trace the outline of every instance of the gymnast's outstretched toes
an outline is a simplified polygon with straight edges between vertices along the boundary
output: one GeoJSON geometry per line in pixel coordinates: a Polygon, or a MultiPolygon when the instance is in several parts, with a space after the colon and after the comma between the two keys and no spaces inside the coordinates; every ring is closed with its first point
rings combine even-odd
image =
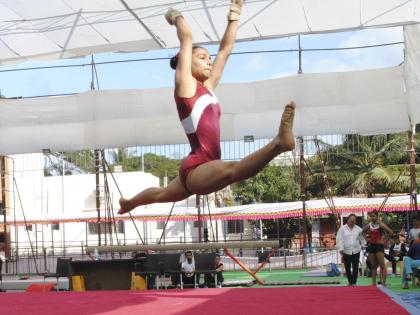
{"type": "Polygon", "coordinates": [[[277,145],[281,150],[283,152],[290,151],[295,148],[295,141],[293,133],[293,124],[296,106],[293,101],[288,103],[285,108],[282,115],[278,134],[275,139],[277,145]]]}
{"type": "Polygon", "coordinates": [[[118,212],[118,214],[124,214],[134,209],[133,208],[130,204],[128,200],[122,197],[119,199],[120,209],[118,212]]]}

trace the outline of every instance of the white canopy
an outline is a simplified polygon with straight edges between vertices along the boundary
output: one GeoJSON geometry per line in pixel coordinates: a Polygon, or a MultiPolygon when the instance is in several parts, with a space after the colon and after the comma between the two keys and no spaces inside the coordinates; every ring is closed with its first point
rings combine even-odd
{"type": "MultiPolygon", "coordinates": [[[[346,134],[359,133],[372,134],[398,132],[409,129],[409,116],[404,97],[402,66],[387,69],[353,72],[318,74],[303,74],[290,77],[259,82],[221,85],[216,92],[222,107],[222,140],[236,140],[252,134],[255,138],[271,138],[276,134],[283,106],[292,99],[298,104],[298,109],[294,131],[296,136],[331,134],[346,134]]],[[[20,153],[39,152],[47,148],[53,151],[68,151],[84,149],[184,143],[188,142],[177,115],[172,88],[135,90],[92,91],[73,96],[14,100],[3,100],[0,107],[0,154],[6,155],[20,153]]]]}
{"type": "MultiPolygon", "coordinates": [[[[161,0],[44,0],[32,1],[0,0],[0,63],[22,62],[28,59],[47,59],[68,58],[103,52],[122,52],[143,51],[160,48],[172,48],[178,45],[174,28],[169,26],[163,16],[169,7],[174,7],[181,11],[190,22],[196,43],[214,43],[220,41],[225,27],[229,0],[191,0],[187,1],[161,0]]],[[[241,18],[238,40],[260,39],[287,36],[296,34],[339,31],[371,27],[405,25],[420,22],[419,0],[302,0],[298,1],[282,0],[247,0],[241,18]]]]}
{"type": "MultiPolygon", "coordinates": [[[[216,92],[222,107],[222,140],[241,140],[246,135],[252,135],[256,138],[271,138],[276,132],[283,105],[293,99],[299,107],[294,130],[297,136],[331,134],[373,134],[398,132],[410,129],[410,124],[420,123],[420,26],[405,26],[406,61],[403,67],[343,73],[307,74],[258,82],[222,85],[216,92]]],[[[175,47],[177,43],[173,28],[169,27],[162,16],[169,6],[174,6],[186,14],[193,25],[195,42],[217,42],[224,27],[228,1],[195,1],[109,0],[105,1],[59,0],[23,1],[0,0],[0,62],[17,62],[31,58],[64,58],[104,51],[134,51],[165,47],[175,47]]],[[[0,100],[0,154],[40,152],[44,149],[58,151],[133,146],[137,145],[187,143],[186,138],[177,117],[171,88],[143,90],[93,91],[73,96],[15,100],[0,100]]],[[[367,27],[411,24],[419,22],[420,12],[416,7],[419,1],[393,0],[322,0],[280,1],[248,0],[241,21],[238,39],[265,38],[300,33],[334,31],[367,27]]]]}

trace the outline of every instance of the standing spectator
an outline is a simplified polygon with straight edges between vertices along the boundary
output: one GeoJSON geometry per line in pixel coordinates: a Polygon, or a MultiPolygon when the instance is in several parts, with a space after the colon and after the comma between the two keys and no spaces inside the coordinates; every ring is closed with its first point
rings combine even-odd
{"type": "Polygon", "coordinates": [[[414,221],[413,224],[414,225],[412,229],[409,230],[409,241],[410,243],[415,240],[420,232],[420,217],[415,217],[413,221],[414,221]]]}
{"type": "Polygon", "coordinates": [[[369,213],[370,223],[363,228],[363,233],[368,235],[369,240],[369,244],[368,249],[372,275],[372,284],[376,286],[376,280],[377,268],[379,264],[380,270],[380,282],[384,287],[386,284],[386,278],[387,272],[385,263],[384,258],[384,236],[385,232],[392,236],[393,234],[392,230],[388,226],[383,223],[379,222],[379,215],[377,209],[369,213]]]}
{"type": "Polygon", "coordinates": [[[411,245],[407,254],[403,259],[404,264],[402,281],[403,289],[407,289],[409,288],[408,283],[411,279],[411,277],[416,275],[413,275],[413,269],[420,267],[420,233],[419,233],[416,238],[411,245]]]}
{"type": "Polygon", "coordinates": [[[356,217],[354,214],[350,214],[347,219],[347,223],[338,230],[336,239],[338,244],[339,252],[342,256],[344,263],[347,278],[350,286],[356,285],[357,281],[359,265],[361,247],[365,242],[364,238],[362,234],[362,230],[359,226],[355,225],[356,221],[356,217]]]}

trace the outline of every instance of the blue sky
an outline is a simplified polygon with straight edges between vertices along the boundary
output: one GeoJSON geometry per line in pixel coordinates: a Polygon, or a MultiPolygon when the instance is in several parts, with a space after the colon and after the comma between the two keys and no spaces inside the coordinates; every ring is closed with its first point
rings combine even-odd
{"type": "MultiPolygon", "coordinates": [[[[74,93],[82,92],[90,89],[91,75],[91,67],[78,67],[74,68],[51,69],[7,72],[0,72],[0,92],[7,97],[44,95],[49,94],[74,93]]],[[[372,69],[399,65],[403,60],[403,44],[385,47],[342,51],[304,52],[302,59],[303,73],[336,72],[372,69]]],[[[100,89],[137,89],[173,86],[173,72],[170,68],[168,60],[122,63],[97,66],[100,89]]],[[[298,68],[298,53],[273,53],[233,55],[226,66],[222,83],[233,82],[243,82],[263,80],[297,74],[298,68]]],[[[344,47],[379,44],[392,42],[403,41],[402,27],[375,29],[329,34],[307,35],[301,37],[301,48],[321,48],[344,47]]],[[[296,49],[298,44],[297,36],[281,39],[236,43],[235,52],[261,50],[296,49]]],[[[157,50],[148,52],[125,54],[100,54],[94,56],[96,62],[145,58],[168,57],[175,54],[176,50],[157,50]]],[[[30,67],[90,63],[91,56],[85,58],[42,62],[29,62],[16,65],[1,66],[0,70],[25,68],[30,67]]],[[[217,46],[208,46],[209,51],[214,54],[217,50],[217,46]]]]}

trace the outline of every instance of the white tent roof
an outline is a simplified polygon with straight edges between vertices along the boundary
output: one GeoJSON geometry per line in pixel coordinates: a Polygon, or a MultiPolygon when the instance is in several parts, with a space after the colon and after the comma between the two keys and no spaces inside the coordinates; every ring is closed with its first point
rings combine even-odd
{"type": "MultiPolygon", "coordinates": [[[[44,0],[31,1],[0,0],[0,63],[22,62],[28,59],[47,59],[68,58],[103,52],[127,52],[176,47],[178,43],[174,28],[169,26],[163,16],[169,7],[177,8],[183,13],[191,24],[195,43],[214,43],[219,41],[225,28],[227,8],[231,1],[209,0],[192,0],[188,1],[158,0],[44,0]]],[[[406,25],[420,22],[419,0],[303,0],[299,1],[281,0],[247,0],[241,18],[241,23],[238,34],[238,40],[262,39],[306,33],[326,32],[384,26],[406,25]]]]}
{"type": "MultiPolygon", "coordinates": [[[[237,140],[248,134],[258,138],[270,138],[275,134],[283,105],[291,100],[296,100],[298,107],[295,129],[295,135],[347,134],[352,133],[372,134],[397,132],[410,129],[410,124],[420,123],[420,27],[415,25],[405,27],[406,59],[405,67],[343,73],[307,74],[259,82],[223,85],[216,92],[222,105],[222,140],[237,140]]],[[[12,1],[0,0],[0,63],[18,62],[33,58],[65,58],[106,51],[135,51],[167,47],[174,47],[178,44],[174,30],[165,22],[163,15],[169,6],[179,8],[192,24],[195,42],[218,42],[225,26],[228,1],[211,0],[201,1],[109,0],[105,1],[69,0],[12,1]]],[[[171,88],[162,89],[88,92],[74,96],[17,100],[1,100],[0,105],[0,154],[39,152],[43,149],[58,151],[155,144],[187,143],[177,117],[171,88]]],[[[323,32],[379,26],[406,25],[420,22],[420,10],[416,10],[419,0],[325,0],[279,1],[247,0],[238,35],[240,40],[276,37],[299,33],[323,32]]]]}

